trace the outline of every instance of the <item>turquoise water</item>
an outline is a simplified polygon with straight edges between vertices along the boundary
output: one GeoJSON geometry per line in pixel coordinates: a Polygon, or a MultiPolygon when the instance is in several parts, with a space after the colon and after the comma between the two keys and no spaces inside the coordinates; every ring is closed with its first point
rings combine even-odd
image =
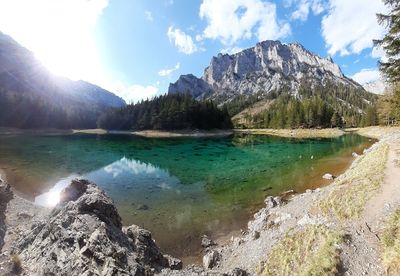
{"type": "Polygon", "coordinates": [[[57,202],[57,193],[73,178],[84,177],[100,185],[115,202],[126,225],[134,223],[151,230],[155,239],[164,251],[179,257],[196,255],[200,248],[200,235],[207,234],[214,238],[245,228],[249,218],[262,204],[264,198],[268,195],[275,195],[290,189],[300,192],[308,188],[313,188],[330,183],[320,177],[325,173],[339,173],[352,161],[351,152],[360,152],[371,144],[370,140],[357,135],[347,135],[333,139],[296,140],[266,136],[238,135],[227,138],[189,139],[150,139],[128,136],[71,135],[59,136],[34,136],[2,135],[0,139],[0,168],[5,171],[10,182],[21,195],[42,205],[51,205],[57,202]]]}

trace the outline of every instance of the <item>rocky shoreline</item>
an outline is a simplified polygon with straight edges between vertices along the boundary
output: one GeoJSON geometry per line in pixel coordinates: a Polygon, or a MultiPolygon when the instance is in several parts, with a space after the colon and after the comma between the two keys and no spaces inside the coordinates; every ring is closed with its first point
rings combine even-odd
{"type": "MultiPolygon", "coordinates": [[[[9,275],[19,274],[26,275],[43,275],[47,273],[53,273],[57,275],[234,275],[249,275],[264,274],[274,268],[267,267],[268,259],[290,233],[299,233],[320,227],[327,233],[346,230],[346,235],[355,235],[351,240],[333,246],[340,251],[340,264],[334,265],[335,273],[344,274],[347,270],[362,274],[363,265],[368,266],[368,272],[377,275],[383,275],[384,269],[376,262],[362,259],[359,266],[352,262],[352,254],[372,254],[361,250],[371,250],[357,241],[360,225],[358,220],[342,220],[323,210],[325,200],[342,189],[345,182],[356,177],[354,173],[370,162],[374,161],[375,155],[383,156],[383,152],[387,145],[399,139],[399,131],[395,129],[382,135],[375,135],[380,132],[376,128],[364,131],[363,135],[374,133],[369,136],[381,139],[360,156],[356,156],[352,166],[343,174],[336,178],[333,184],[300,194],[289,192],[277,197],[266,197],[265,207],[258,211],[248,223],[248,228],[225,244],[217,244],[206,237],[201,240],[205,253],[202,266],[189,266],[182,269],[182,262],[170,256],[162,254],[151,237],[151,233],[134,225],[127,227],[122,227],[119,215],[110,198],[95,185],[84,180],[75,181],[63,192],[62,201],[52,210],[40,208],[16,196],[8,203],[7,211],[5,202],[10,199],[10,189],[4,180],[0,184],[0,245],[5,231],[3,251],[0,257],[0,274],[9,275]],[[358,245],[361,251],[353,252],[358,245]]],[[[393,199],[393,209],[398,202],[393,199]]],[[[283,272],[272,270],[278,274],[283,272]]],[[[378,173],[383,173],[382,169],[378,173]]]]}

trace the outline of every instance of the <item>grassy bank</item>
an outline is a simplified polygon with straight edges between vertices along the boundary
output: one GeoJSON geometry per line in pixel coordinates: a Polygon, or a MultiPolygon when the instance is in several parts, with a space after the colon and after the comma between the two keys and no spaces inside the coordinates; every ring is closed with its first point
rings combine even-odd
{"type": "Polygon", "coordinates": [[[263,276],[274,275],[334,275],[338,274],[339,258],[339,253],[338,246],[342,241],[342,233],[333,231],[322,225],[311,225],[297,231],[291,231],[291,233],[287,233],[285,237],[277,244],[269,255],[262,273],[263,276]]]}
{"type": "Polygon", "coordinates": [[[388,271],[392,273],[396,272],[400,273],[400,209],[397,209],[392,215],[386,222],[382,242],[383,249],[382,256],[383,262],[388,271]]]}
{"type": "Polygon", "coordinates": [[[329,193],[327,197],[316,203],[313,210],[316,213],[321,213],[328,216],[333,216],[341,220],[359,216],[367,201],[380,186],[383,181],[385,167],[388,154],[388,144],[382,143],[377,146],[377,147],[367,154],[362,156],[353,163],[352,166],[333,183],[334,189],[329,193]]]}
{"type": "Polygon", "coordinates": [[[333,138],[338,137],[344,134],[345,132],[341,130],[336,128],[330,129],[235,129],[234,132],[237,133],[255,134],[264,135],[270,135],[291,138],[298,138],[302,139],[313,138],[333,138]]]}

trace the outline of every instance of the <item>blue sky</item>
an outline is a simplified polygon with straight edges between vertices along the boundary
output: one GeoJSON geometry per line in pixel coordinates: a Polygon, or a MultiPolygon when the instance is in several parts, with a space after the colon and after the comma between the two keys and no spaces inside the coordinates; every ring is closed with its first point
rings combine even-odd
{"type": "Polygon", "coordinates": [[[324,57],[330,55],[346,75],[362,83],[378,79],[377,63],[383,56],[379,49],[373,49],[372,39],[382,37],[385,30],[376,23],[375,12],[385,12],[385,8],[380,0],[286,0],[280,1],[262,0],[99,0],[0,0],[0,31],[10,35],[30,50],[53,72],[74,79],[83,79],[104,87],[118,94],[128,101],[134,101],[167,92],[169,82],[175,82],[180,74],[192,73],[200,77],[213,56],[221,52],[233,53],[267,39],[280,40],[285,43],[300,42],[305,48],[324,57]]]}

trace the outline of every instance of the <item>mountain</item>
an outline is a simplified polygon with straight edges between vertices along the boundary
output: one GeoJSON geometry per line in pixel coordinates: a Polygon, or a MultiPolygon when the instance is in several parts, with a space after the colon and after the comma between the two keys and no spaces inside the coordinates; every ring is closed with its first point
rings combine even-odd
{"type": "Polygon", "coordinates": [[[74,81],[52,74],[34,57],[33,53],[20,45],[10,37],[0,32],[0,126],[28,128],[89,128],[96,127],[96,122],[100,114],[110,108],[122,107],[126,105],[125,101],[112,93],[102,88],[84,81],[74,81]]]}
{"type": "Polygon", "coordinates": [[[298,43],[284,44],[278,41],[266,41],[255,44],[256,46],[232,55],[226,54],[220,54],[212,59],[201,78],[197,78],[193,75],[183,75],[174,83],[170,83],[168,94],[188,93],[198,100],[210,100],[227,109],[232,118],[235,127],[254,128],[289,128],[347,126],[349,127],[374,124],[376,120],[374,104],[378,96],[366,91],[361,85],[344,75],[339,67],[330,57],[322,58],[310,52],[298,43]]]}
{"type": "Polygon", "coordinates": [[[362,89],[359,84],[348,78],[343,74],[338,65],[333,62],[331,58],[322,58],[308,51],[301,45],[297,43],[289,44],[284,44],[278,41],[263,41],[253,47],[232,55],[226,54],[219,54],[211,60],[210,65],[206,68],[202,77],[198,78],[192,75],[183,75],[174,83],[169,86],[168,93],[190,92],[192,96],[198,99],[211,99],[220,102],[230,101],[237,96],[242,95],[252,95],[261,91],[266,93],[283,89],[287,89],[296,94],[304,80],[311,81],[311,86],[328,84],[329,82],[362,89]]]}
{"type": "Polygon", "coordinates": [[[385,91],[387,87],[387,85],[384,80],[380,79],[378,79],[378,80],[370,82],[364,84],[363,87],[366,91],[376,94],[382,95],[385,91]]]}

